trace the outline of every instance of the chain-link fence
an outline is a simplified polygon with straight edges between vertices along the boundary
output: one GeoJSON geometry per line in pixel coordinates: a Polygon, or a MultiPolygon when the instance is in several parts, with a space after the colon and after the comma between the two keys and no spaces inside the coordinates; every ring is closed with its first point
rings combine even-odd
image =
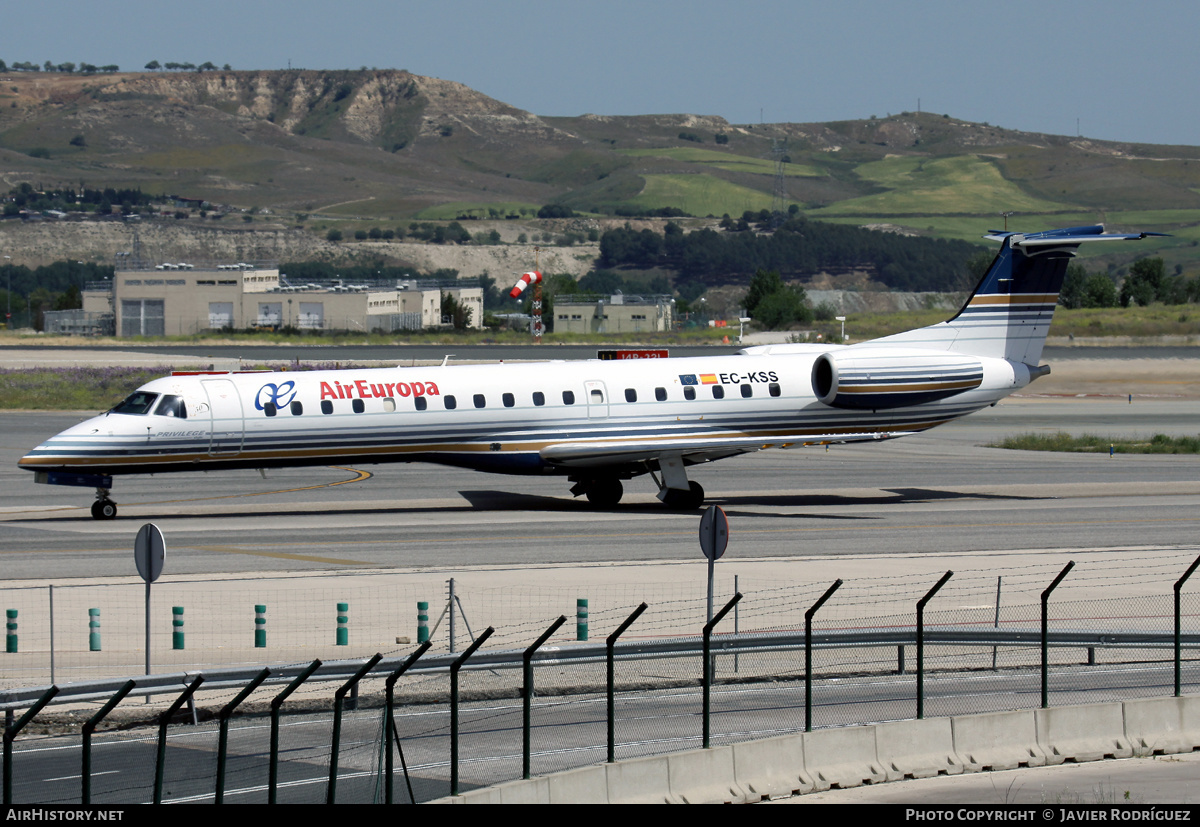
{"type": "MultiPolygon", "coordinates": [[[[169,695],[143,696],[135,688],[99,726],[91,746],[90,802],[213,801],[219,786],[227,803],[326,801],[365,802],[386,800],[420,801],[522,777],[526,760],[533,776],[605,761],[610,723],[604,641],[643,599],[649,606],[616,644],[611,725],[616,760],[701,747],[704,726],[700,631],[705,621],[705,596],[684,582],[568,587],[454,588],[430,576],[385,574],[160,582],[152,588],[151,672],[178,674],[169,695]],[[240,706],[229,730],[223,785],[218,785],[219,728],[214,718],[264,662],[274,674],[240,706]],[[385,680],[417,645],[419,602],[427,602],[432,650],[395,684],[394,727],[387,727],[385,680]],[[166,727],[160,763],[158,718],[197,671],[206,675],[193,707],[166,727]],[[333,693],[377,651],[385,660],[350,693],[334,747],[333,693]],[[527,723],[521,655],[562,614],[568,619],[536,653],[527,723]],[[449,667],[489,623],[496,629],[459,673],[458,703],[452,705],[449,667]],[[316,657],[328,661],[280,703],[273,734],[272,703],[316,657]],[[172,607],[184,604],[185,649],[173,649],[172,607]],[[267,605],[266,647],[255,648],[254,608],[267,605]],[[338,645],[338,614],[350,618],[346,645],[338,645]],[[587,596],[587,614],[576,618],[579,598],[587,596]],[[336,787],[329,778],[336,754],[336,787]]],[[[813,729],[914,718],[920,684],[926,718],[1038,707],[1045,690],[1054,706],[1174,694],[1174,590],[1196,551],[1137,555],[1099,572],[1076,567],[1047,601],[1046,689],[1042,690],[1041,594],[1060,571],[1058,565],[952,576],[924,609],[923,671],[917,675],[916,605],[943,574],[847,580],[813,616],[812,678],[805,678],[804,616],[830,586],[738,578],[742,601],[715,629],[709,726],[714,746],[805,730],[807,695],[813,729]]],[[[123,678],[144,672],[144,585],[131,583],[2,589],[0,599],[16,611],[13,649],[5,653],[0,703],[9,711],[6,791],[15,803],[72,803],[82,801],[83,726],[123,678]],[[68,695],[82,684],[94,688],[92,696],[49,706],[16,729],[42,687],[53,681],[68,695]],[[101,649],[90,651],[87,608],[101,608],[101,649]]],[[[1180,605],[1183,639],[1180,682],[1183,693],[1200,689],[1196,626],[1200,605],[1183,584],[1180,605]]],[[[728,577],[718,582],[718,610],[732,591],[728,577]]]]}

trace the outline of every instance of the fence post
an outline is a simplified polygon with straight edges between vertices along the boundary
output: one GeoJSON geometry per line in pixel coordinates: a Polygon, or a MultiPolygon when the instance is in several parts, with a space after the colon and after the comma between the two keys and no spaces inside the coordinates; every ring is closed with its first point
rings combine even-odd
{"type": "Polygon", "coordinates": [[[268,803],[275,804],[277,795],[278,767],[278,758],[279,746],[278,741],[280,708],[285,700],[322,665],[321,659],[316,659],[301,672],[288,686],[271,701],[271,722],[268,793],[268,803]]]}
{"type": "Polygon", "coordinates": [[[388,745],[385,758],[386,783],[385,788],[385,804],[393,804],[393,762],[391,746],[393,737],[399,751],[411,802],[415,804],[415,798],[408,775],[406,763],[394,721],[394,688],[397,680],[415,664],[417,660],[431,648],[432,643],[426,639],[420,646],[396,671],[389,675],[385,683],[386,689],[386,703],[383,742],[388,745]]]}
{"type": "Polygon", "coordinates": [[[1051,593],[1074,566],[1074,560],[1069,562],[1041,595],[1041,708],[1048,708],[1048,600],[1051,593]]]}
{"type": "Polygon", "coordinates": [[[638,618],[649,606],[643,601],[634,611],[606,640],[607,676],[607,762],[612,764],[615,760],[615,702],[614,649],[616,641],[638,618]]]}
{"type": "Polygon", "coordinates": [[[192,698],[195,692],[204,681],[203,675],[198,675],[184,691],[160,717],[155,769],[154,794],[154,804],[162,804],[162,789],[165,771],[166,734],[169,721],[178,711],[183,704],[192,698]]]}
{"type": "Polygon", "coordinates": [[[429,639],[429,624],[428,609],[429,605],[427,601],[419,601],[417,605],[418,612],[417,625],[417,644],[426,643],[429,639]]]}
{"type": "Polygon", "coordinates": [[[3,804],[12,805],[12,744],[18,734],[52,699],[60,691],[56,685],[52,685],[21,718],[5,729],[3,737],[3,804]]]}
{"type": "Polygon", "coordinates": [[[334,714],[330,758],[330,770],[326,801],[327,804],[334,804],[336,795],[336,782],[339,756],[342,712],[345,695],[351,688],[356,687],[358,683],[383,657],[381,653],[377,653],[358,670],[354,676],[335,692],[334,714]]]}
{"type": "Polygon", "coordinates": [[[448,622],[449,646],[448,651],[454,654],[456,643],[456,631],[455,582],[454,578],[450,578],[448,582],[449,621],[448,622]]]}
{"type": "Polygon", "coordinates": [[[844,582],[839,578],[832,584],[812,607],[806,611],[805,616],[805,732],[812,730],[812,619],[815,614],[821,607],[844,582]]]}
{"type": "Polygon", "coordinates": [[[925,606],[928,602],[953,575],[953,571],[947,571],[938,582],[917,604],[917,639],[916,643],[917,655],[917,719],[924,719],[924,621],[923,614],[925,606]]]}
{"type": "Polygon", "coordinates": [[[347,602],[338,602],[337,607],[336,646],[348,646],[348,625],[349,621],[348,617],[349,607],[347,602]]]}
{"type": "Polygon", "coordinates": [[[452,664],[450,668],[451,686],[451,795],[458,795],[459,758],[458,717],[459,694],[458,689],[458,673],[462,666],[475,652],[494,632],[494,627],[489,626],[452,664]]]}
{"type": "Polygon", "coordinates": [[[710,719],[711,704],[710,700],[712,675],[709,667],[710,661],[711,639],[712,630],[738,602],[742,599],[743,595],[739,592],[704,626],[703,631],[703,748],[708,749],[710,745],[710,732],[711,728],[710,719]]]}
{"type": "Polygon", "coordinates": [[[136,685],[135,680],[129,680],[108,700],[106,704],[85,723],[82,728],[81,803],[85,805],[91,804],[91,741],[94,730],[100,723],[136,685]]]}
{"type": "Polygon", "coordinates": [[[524,677],[523,698],[523,779],[530,779],[531,727],[531,700],[534,686],[532,660],[533,656],[552,634],[560,628],[567,620],[566,615],[562,615],[529,647],[523,652],[523,673],[524,677]]]}
{"type": "Polygon", "coordinates": [[[219,713],[219,734],[217,758],[217,769],[215,787],[215,804],[223,804],[224,784],[226,765],[229,720],[236,709],[270,674],[270,668],[263,668],[251,681],[233,700],[222,708],[219,713]]]}
{"type": "Polygon", "coordinates": [[[1181,695],[1181,589],[1187,580],[1200,564],[1200,556],[1191,565],[1184,574],[1174,585],[1174,693],[1177,698],[1181,695]]]}
{"type": "Polygon", "coordinates": [[[184,607],[176,606],[172,609],[173,616],[172,623],[173,630],[172,639],[173,650],[185,650],[184,615],[184,607]]]}
{"type": "Polygon", "coordinates": [[[254,643],[255,648],[266,648],[266,616],[267,606],[264,604],[255,604],[255,620],[254,643]]]}
{"type": "Polygon", "coordinates": [[[18,653],[18,610],[9,608],[6,612],[6,653],[18,653]]]}
{"type": "Polygon", "coordinates": [[[101,650],[101,633],[100,608],[89,608],[88,612],[89,616],[89,651],[97,652],[101,650]]]}
{"type": "Polygon", "coordinates": [[[577,598],[576,627],[577,641],[588,641],[588,618],[589,614],[588,607],[588,599],[584,598],[577,598]]]}

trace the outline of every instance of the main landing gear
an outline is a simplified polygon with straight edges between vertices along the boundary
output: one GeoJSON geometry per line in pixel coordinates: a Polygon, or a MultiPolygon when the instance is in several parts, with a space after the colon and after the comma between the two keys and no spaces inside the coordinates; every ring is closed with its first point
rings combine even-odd
{"type": "Polygon", "coordinates": [[[96,488],[96,500],[91,507],[91,514],[94,519],[101,520],[109,520],[114,519],[117,515],[117,504],[109,498],[110,488],[96,488]]]}
{"type": "MultiPolygon", "coordinates": [[[[699,483],[688,480],[681,456],[659,457],[658,468],[662,478],[652,469],[647,469],[659,488],[658,497],[667,508],[684,511],[694,510],[704,505],[705,491],[699,483]]],[[[618,476],[599,476],[595,477],[571,476],[569,480],[575,484],[570,490],[574,496],[585,496],[592,505],[602,508],[611,508],[619,503],[623,495],[623,484],[618,476]]]]}

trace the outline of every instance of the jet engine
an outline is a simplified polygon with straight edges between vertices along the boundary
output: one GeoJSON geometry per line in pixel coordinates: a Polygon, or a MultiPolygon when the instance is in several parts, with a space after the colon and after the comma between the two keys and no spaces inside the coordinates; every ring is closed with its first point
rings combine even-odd
{"type": "Polygon", "coordinates": [[[812,368],[812,386],[815,396],[825,404],[842,409],[888,409],[910,406],[946,398],[978,387],[983,381],[983,366],[977,358],[959,353],[913,349],[847,349],[843,351],[825,352],[817,358],[812,368]]]}

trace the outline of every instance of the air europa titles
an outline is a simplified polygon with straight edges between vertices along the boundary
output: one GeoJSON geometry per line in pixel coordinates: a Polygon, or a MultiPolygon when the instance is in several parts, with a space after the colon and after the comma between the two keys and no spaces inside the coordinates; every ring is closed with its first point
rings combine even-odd
{"type": "Polygon", "coordinates": [[[420,396],[436,396],[441,394],[435,382],[417,382],[377,383],[364,380],[343,383],[337,381],[320,383],[320,397],[321,401],[329,399],[377,398],[420,396]]]}

